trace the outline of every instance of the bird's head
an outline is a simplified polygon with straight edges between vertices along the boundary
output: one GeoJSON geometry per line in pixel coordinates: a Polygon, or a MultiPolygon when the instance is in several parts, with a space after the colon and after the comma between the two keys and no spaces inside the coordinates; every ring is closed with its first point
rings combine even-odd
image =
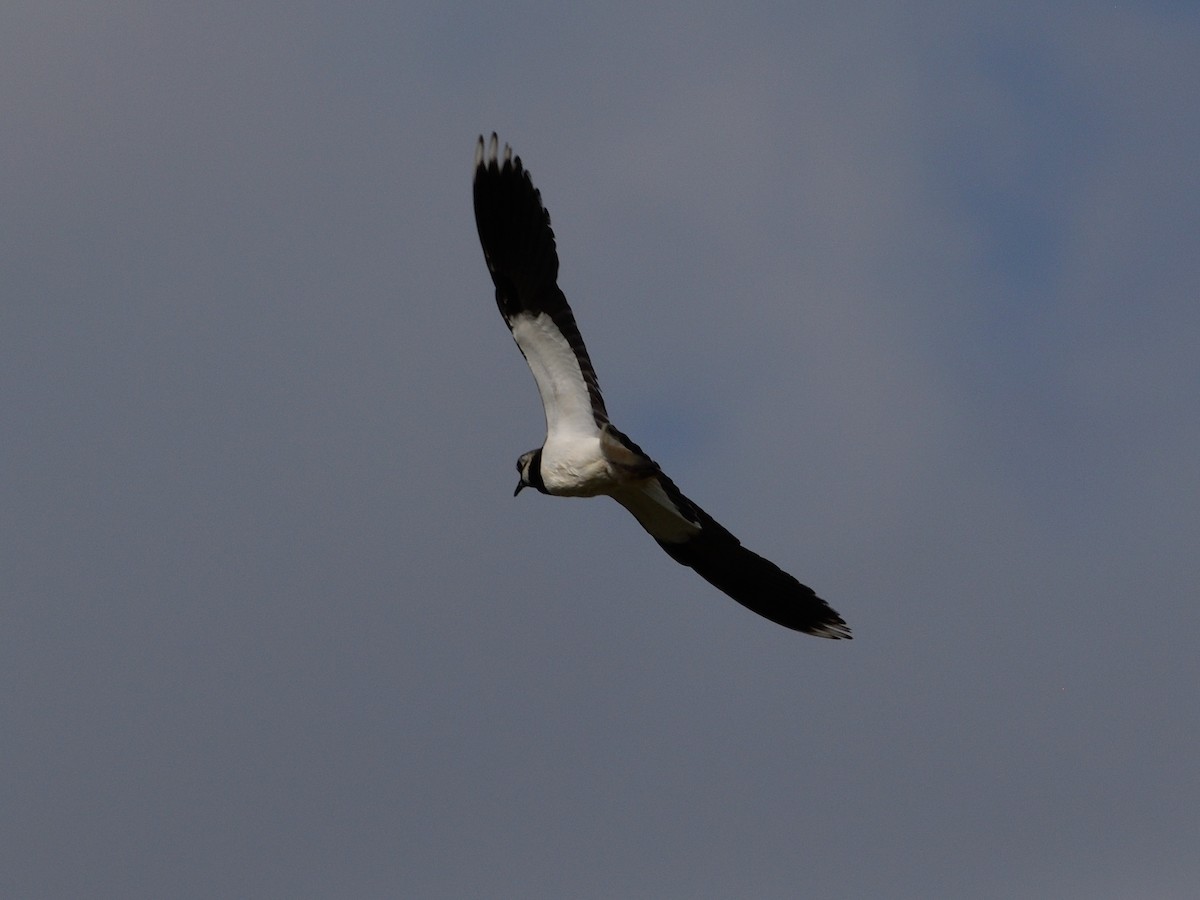
{"type": "Polygon", "coordinates": [[[522,454],[517,461],[516,466],[520,479],[514,493],[514,497],[527,486],[531,486],[543,493],[547,493],[540,471],[540,466],[543,449],[539,448],[522,454]]]}

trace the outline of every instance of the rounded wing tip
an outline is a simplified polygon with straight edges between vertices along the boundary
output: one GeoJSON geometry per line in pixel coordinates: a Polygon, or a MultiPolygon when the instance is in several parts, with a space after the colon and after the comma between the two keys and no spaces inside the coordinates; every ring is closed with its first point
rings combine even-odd
{"type": "Polygon", "coordinates": [[[853,636],[848,625],[839,618],[835,620],[828,621],[803,629],[807,633],[814,636],[836,640],[844,639],[851,640],[853,636]]]}
{"type": "Polygon", "coordinates": [[[498,152],[498,137],[496,132],[492,132],[489,139],[485,140],[484,136],[480,135],[477,141],[474,158],[474,166],[477,171],[496,164],[498,152]]]}
{"type": "Polygon", "coordinates": [[[474,157],[474,165],[476,176],[485,171],[501,172],[511,170],[519,175],[523,173],[523,167],[519,156],[515,156],[510,145],[505,142],[502,155],[497,132],[492,132],[489,138],[480,135],[477,140],[474,157]]]}

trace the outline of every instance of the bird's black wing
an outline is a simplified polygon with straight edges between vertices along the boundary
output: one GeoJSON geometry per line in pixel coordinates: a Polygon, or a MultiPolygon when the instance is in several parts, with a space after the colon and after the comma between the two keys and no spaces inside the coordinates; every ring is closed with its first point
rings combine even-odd
{"type": "Polygon", "coordinates": [[[642,526],[674,560],[693,569],[707,581],[747,608],[782,626],[817,636],[835,639],[851,638],[851,633],[843,618],[811,589],[773,563],[745,548],[738,539],[683,494],[666,475],[659,472],[653,477],[621,488],[612,496],[634,515],[642,526]]]}
{"type": "Polygon", "coordinates": [[[609,420],[592,363],[567,300],[557,285],[558,258],[549,216],[527,171],[506,144],[501,160],[494,132],[487,143],[480,137],[477,145],[473,194],[476,223],[487,266],[496,288],[496,302],[537,382],[546,413],[548,434],[561,430],[594,433],[609,420]]]}

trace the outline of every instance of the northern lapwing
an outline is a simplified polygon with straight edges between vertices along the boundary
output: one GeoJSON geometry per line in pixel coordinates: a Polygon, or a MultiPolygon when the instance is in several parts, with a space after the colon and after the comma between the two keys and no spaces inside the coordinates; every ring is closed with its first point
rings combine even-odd
{"type": "Polygon", "coordinates": [[[487,143],[481,136],[476,147],[473,194],[477,228],[500,311],[533,374],[544,409],[547,433],[543,446],[520,455],[516,466],[520,476],[514,496],[527,486],[552,496],[610,496],[623,506],[674,560],[695,570],[703,578],[747,608],[784,627],[826,638],[851,638],[850,630],[842,618],[809,588],[774,564],[743,547],[738,539],[685,496],[645,452],[610,422],[594,370],[567,299],[556,283],[559,263],[549,215],[531,178],[506,144],[501,157],[495,132],[487,143]]]}

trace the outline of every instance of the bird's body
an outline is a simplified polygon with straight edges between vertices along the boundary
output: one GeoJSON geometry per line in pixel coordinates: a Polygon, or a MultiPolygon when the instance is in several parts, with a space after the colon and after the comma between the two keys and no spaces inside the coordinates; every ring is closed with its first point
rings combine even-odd
{"type": "Polygon", "coordinates": [[[823,637],[850,638],[850,631],[840,616],[808,588],[770,562],[744,548],[736,538],[680,492],[649,456],[610,423],[592,365],[572,312],[557,284],[558,256],[548,214],[520,161],[507,146],[501,161],[495,133],[487,146],[481,136],[476,150],[474,200],[477,227],[500,310],[534,376],[545,411],[547,434],[543,445],[522,455],[516,464],[521,477],[515,493],[527,486],[553,496],[610,496],[627,509],[669,555],[748,608],[783,626],[823,637]]]}

